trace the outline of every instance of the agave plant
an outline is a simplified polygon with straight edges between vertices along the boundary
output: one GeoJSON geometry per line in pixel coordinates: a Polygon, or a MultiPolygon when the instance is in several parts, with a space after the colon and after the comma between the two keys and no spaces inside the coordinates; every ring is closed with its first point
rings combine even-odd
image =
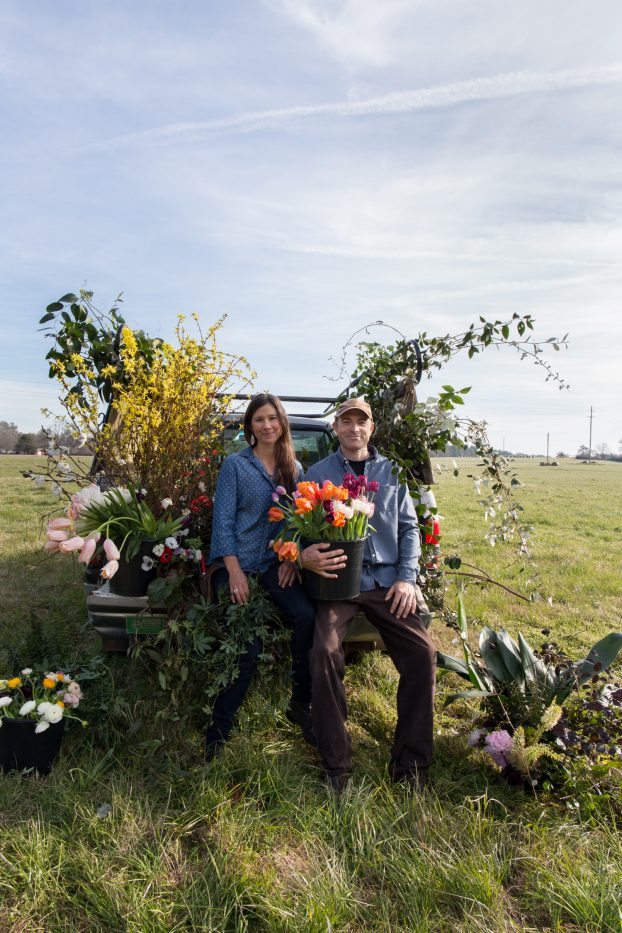
{"type": "Polygon", "coordinates": [[[440,669],[455,673],[471,683],[473,688],[451,694],[445,701],[446,706],[460,698],[490,699],[496,708],[501,710],[512,726],[529,725],[537,727],[545,710],[554,703],[562,706],[571,692],[611,665],[622,648],[622,632],[612,632],[596,643],[585,658],[572,664],[561,670],[537,657],[521,633],[516,642],[505,629],[495,631],[486,625],[481,631],[479,639],[479,659],[469,646],[467,619],[461,594],[458,598],[458,630],[463,643],[464,660],[437,652],[437,662],[440,669]]]}

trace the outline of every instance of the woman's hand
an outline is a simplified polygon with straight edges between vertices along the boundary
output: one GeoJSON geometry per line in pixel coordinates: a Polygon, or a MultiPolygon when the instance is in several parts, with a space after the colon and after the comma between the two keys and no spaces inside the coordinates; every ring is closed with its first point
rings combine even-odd
{"type": "Polygon", "coordinates": [[[239,604],[246,604],[249,600],[249,585],[247,576],[241,568],[237,556],[229,555],[223,558],[229,577],[229,587],[231,602],[239,604]]]}
{"type": "Polygon", "coordinates": [[[320,542],[309,546],[302,551],[301,556],[301,563],[304,568],[326,578],[333,579],[338,577],[336,571],[342,569],[346,566],[347,558],[343,550],[338,548],[333,550],[327,551],[331,546],[329,542],[320,542]]]}

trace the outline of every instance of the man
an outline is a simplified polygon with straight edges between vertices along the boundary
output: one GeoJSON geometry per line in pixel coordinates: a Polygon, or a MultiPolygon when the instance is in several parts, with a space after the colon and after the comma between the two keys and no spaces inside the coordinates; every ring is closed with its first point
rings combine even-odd
{"type": "MultiPolygon", "coordinates": [[[[424,787],[432,756],[433,736],[433,705],[436,652],[417,609],[417,575],[420,540],[417,516],[407,485],[399,485],[393,464],[369,443],[374,430],[371,407],[363,398],[353,398],[341,404],[335,415],[334,428],[340,443],[339,450],[310,468],[306,478],[319,483],[329,480],[339,486],[346,473],[362,474],[379,484],[372,523],[375,529],[366,541],[360,595],[347,601],[317,602],[315,634],[310,659],[313,701],[312,706],[313,728],[329,785],[338,792],[343,788],[352,769],[352,745],[345,725],[347,706],[343,681],[345,668],[342,644],[350,622],[360,608],[377,628],[400,676],[397,694],[397,725],[390,757],[389,772],[393,781],[404,781],[416,790],[424,787]]],[[[302,563],[306,569],[328,576],[345,563],[343,554],[325,553],[326,544],[314,544],[302,553],[302,563]]]]}

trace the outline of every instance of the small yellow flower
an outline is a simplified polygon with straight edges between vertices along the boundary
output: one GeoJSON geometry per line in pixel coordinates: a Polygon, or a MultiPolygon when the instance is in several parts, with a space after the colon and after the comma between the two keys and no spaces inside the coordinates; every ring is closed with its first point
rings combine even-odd
{"type": "Polygon", "coordinates": [[[15,677],[7,681],[7,688],[14,689],[18,687],[22,684],[21,678],[15,677]]]}
{"type": "Polygon", "coordinates": [[[65,708],[65,705],[63,701],[59,700],[57,700],[56,703],[56,705],[62,708],[65,708]]]}
{"type": "Polygon", "coordinates": [[[52,689],[55,685],[56,681],[48,677],[45,677],[42,682],[43,686],[47,689],[52,689]]]}

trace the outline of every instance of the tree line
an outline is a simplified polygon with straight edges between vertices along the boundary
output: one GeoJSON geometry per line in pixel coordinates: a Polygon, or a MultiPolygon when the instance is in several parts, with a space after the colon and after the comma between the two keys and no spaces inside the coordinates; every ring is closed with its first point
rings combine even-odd
{"type": "Polygon", "coordinates": [[[80,439],[76,439],[70,430],[60,425],[52,426],[42,426],[38,432],[21,432],[16,423],[0,420],[0,453],[8,454],[34,454],[41,449],[48,449],[52,442],[56,447],[63,448],[73,454],[88,454],[89,450],[80,439]]]}

